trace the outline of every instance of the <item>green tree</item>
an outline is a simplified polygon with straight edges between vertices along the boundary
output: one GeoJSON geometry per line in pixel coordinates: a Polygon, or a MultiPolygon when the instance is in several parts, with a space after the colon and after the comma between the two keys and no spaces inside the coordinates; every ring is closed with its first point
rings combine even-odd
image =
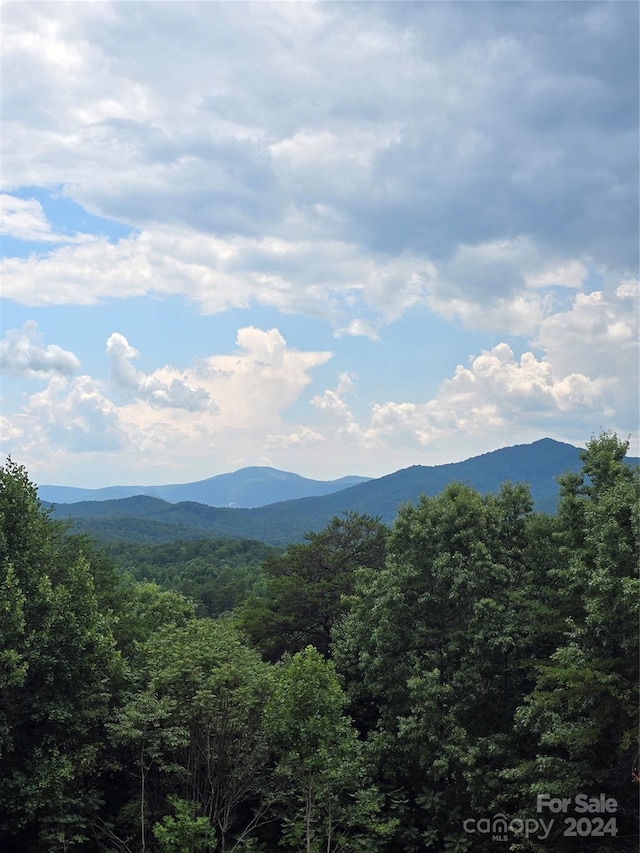
{"type": "Polygon", "coordinates": [[[155,582],[165,589],[179,592],[193,600],[197,606],[197,615],[215,617],[232,610],[245,600],[261,575],[260,566],[268,556],[277,554],[279,550],[259,542],[248,540],[207,539],[205,540],[166,542],[159,545],[146,545],[120,542],[110,545],[109,553],[119,566],[138,580],[155,582]]]}
{"type": "Polygon", "coordinates": [[[344,596],[352,594],[355,571],[364,565],[375,571],[383,566],[388,529],[378,520],[368,515],[348,513],[341,518],[335,516],[323,531],[306,534],[304,543],[291,545],[283,556],[268,559],[263,565],[264,579],[262,595],[250,598],[241,610],[242,624],[252,639],[269,659],[275,660],[285,652],[296,652],[311,644],[324,655],[328,655],[332,629],[345,613],[344,596]]]}
{"type": "Polygon", "coordinates": [[[215,845],[215,833],[206,817],[198,816],[191,803],[176,797],[169,797],[169,801],[176,815],[167,815],[153,827],[153,833],[160,845],[161,850],[167,853],[197,853],[212,849],[215,845]]]}
{"type": "Polygon", "coordinates": [[[121,668],[112,633],[111,617],[100,613],[91,567],[78,541],[69,540],[65,526],[52,522],[39,503],[36,490],[24,468],[9,460],[0,470],[0,613],[0,660],[3,665],[0,675],[0,838],[10,849],[36,853],[45,849],[65,850],[87,837],[89,820],[99,801],[98,779],[105,724],[110,709],[112,685],[121,668]]]}
{"type": "Polygon", "coordinates": [[[402,508],[390,535],[386,567],[378,573],[360,572],[348,619],[335,635],[334,653],[337,666],[350,686],[351,710],[366,738],[367,756],[401,821],[395,849],[406,851],[442,844],[455,826],[461,809],[487,809],[497,803],[504,792],[498,771],[511,760],[512,745],[508,733],[513,725],[513,716],[530,679],[531,658],[536,642],[531,617],[545,602],[533,605],[539,595],[538,578],[544,564],[545,548],[541,548],[541,558],[530,563],[529,532],[534,519],[527,487],[505,485],[498,495],[483,496],[463,484],[451,484],[439,495],[402,508]]]}
{"type": "Polygon", "coordinates": [[[605,792],[619,801],[620,845],[628,844],[628,836],[637,837],[637,761],[638,610],[640,587],[637,575],[640,540],[640,473],[623,462],[629,444],[606,432],[593,438],[582,453],[583,467],[580,474],[563,476],[559,515],[560,558],[551,575],[558,589],[564,621],[564,633],[551,656],[538,662],[535,688],[518,711],[519,730],[535,738],[533,755],[519,766],[524,785],[532,798],[540,790],[569,797],[581,791],[605,792]]]}
{"type": "Polygon", "coordinates": [[[270,745],[277,758],[274,773],[282,806],[283,834],[281,841],[292,850],[304,849],[308,853],[323,851],[379,850],[379,845],[395,826],[380,818],[381,799],[377,791],[366,782],[357,733],[344,709],[346,697],[341,688],[332,663],[324,659],[312,645],[278,666],[275,688],[265,716],[270,745]]]}
{"type": "Polygon", "coordinates": [[[164,589],[154,582],[135,582],[129,577],[128,581],[122,581],[120,585],[120,598],[117,622],[114,631],[118,646],[130,663],[134,663],[145,642],[156,632],[164,627],[171,626],[182,627],[195,617],[195,604],[180,593],[164,589]]]}
{"type": "MultiPolygon", "coordinates": [[[[255,651],[244,644],[230,620],[193,619],[182,626],[169,626],[154,633],[144,645],[145,665],[140,687],[123,707],[112,729],[112,739],[130,750],[129,767],[135,768],[137,812],[143,850],[148,841],[148,827],[161,820],[166,830],[171,823],[166,818],[169,794],[175,795],[208,821],[218,840],[216,849],[226,850],[230,837],[245,837],[263,819],[266,806],[262,800],[267,747],[262,726],[263,709],[270,689],[270,670],[255,651]]],[[[207,850],[214,849],[209,840],[207,850]]]]}

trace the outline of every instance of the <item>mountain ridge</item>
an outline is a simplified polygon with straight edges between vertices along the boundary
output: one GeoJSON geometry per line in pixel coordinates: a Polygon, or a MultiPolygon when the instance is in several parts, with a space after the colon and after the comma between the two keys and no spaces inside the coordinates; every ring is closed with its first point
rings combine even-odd
{"type": "Polygon", "coordinates": [[[238,470],[189,483],[154,486],[111,486],[94,489],[44,484],[38,488],[39,498],[50,503],[74,504],[81,502],[121,499],[141,495],[160,498],[171,503],[193,501],[211,506],[229,506],[241,508],[248,508],[305,497],[315,497],[334,492],[371,479],[354,475],[326,481],[317,480],[266,466],[249,466],[238,470]]]}
{"type": "MultiPolygon", "coordinates": [[[[351,511],[377,516],[387,523],[392,523],[402,503],[415,502],[421,494],[436,495],[451,481],[465,482],[482,493],[498,491],[505,481],[530,483],[535,509],[554,513],[558,494],[557,476],[568,471],[579,471],[581,467],[580,448],[550,439],[542,439],[534,443],[503,448],[459,462],[436,466],[413,466],[322,496],[301,498],[252,508],[215,507],[187,501],[173,504],[151,496],[138,496],[108,501],[91,501],[56,506],[53,517],[70,520],[77,531],[90,533],[101,541],[123,540],[145,542],[171,541],[177,539],[225,537],[253,539],[275,545],[282,545],[301,540],[306,532],[322,529],[334,516],[351,511]]],[[[628,464],[638,465],[639,459],[626,459],[628,464]]]]}

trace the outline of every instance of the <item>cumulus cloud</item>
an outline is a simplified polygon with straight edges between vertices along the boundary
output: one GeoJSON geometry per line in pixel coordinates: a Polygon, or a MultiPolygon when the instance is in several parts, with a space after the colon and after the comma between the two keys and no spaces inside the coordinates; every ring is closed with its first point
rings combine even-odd
{"type": "Polygon", "coordinates": [[[639,297],[637,280],[629,279],[620,283],[613,292],[595,291],[588,293],[577,293],[569,310],[548,316],[541,325],[535,340],[536,345],[544,349],[548,358],[560,372],[566,373],[576,370],[598,377],[605,376],[632,377],[637,370],[639,341],[638,317],[639,297]]]}
{"type": "MultiPolygon", "coordinates": [[[[584,286],[587,261],[624,271],[637,269],[637,80],[623,70],[634,55],[638,13],[632,4],[614,4],[595,21],[591,6],[566,4],[552,21],[530,3],[498,16],[491,7],[432,4],[426,7],[289,5],[252,6],[249,16],[233,4],[180,7],[146,3],[133,18],[118,4],[63,6],[10,4],[5,11],[3,63],[5,124],[3,161],[14,185],[57,186],[91,212],[137,227],[140,233],[115,245],[99,239],[88,245],[67,245],[45,256],[3,261],[5,296],[28,305],[91,304],[116,296],[185,294],[209,314],[256,304],[328,318],[339,336],[377,336],[382,324],[423,303],[470,328],[530,336],[549,313],[548,288],[584,286]],[[162,62],[155,47],[161,34],[164,47],[162,62]]],[[[8,198],[11,234],[60,241],[36,201],[8,198]]]]}
{"type": "Polygon", "coordinates": [[[148,251],[138,251],[139,245],[137,238],[119,240],[115,245],[103,238],[90,245],[66,246],[44,255],[32,255],[26,259],[11,257],[1,259],[0,266],[4,283],[3,291],[4,297],[29,306],[64,305],[93,305],[110,296],[125,297],[140,295],[154,290],[154,283],[151,278],[148,251]]]}
{"type": "Polygon", "coordinates": [[[4,337],[0,342],[0,370],[16,376],[44,378],[53,374],[70,375],[77,372],[80,368],[80,363],[77,357],[71,352],[67,351],[56,345],[43,346],[41,336],[38,331],[37,323],[28,320],[21,329],[7,331],[4,337]]]}
{"type": "MultiPolygon", "coordinates": [[[[92,305],[109,298],[154,294],[163,296],[181,294],[200,305],[203,312],[212,314],[257,303],[282,310],[320,316],[337,325],[361,306],[390,322],[426,297],[421,259],[408,257],[394,258],[366,256],[356,245],[338,241],[314,240],[295,241],[272,238],[212,238],[192,232],[156,231],[137,234],[112,243],[102,238],[89,245],[61,247],[47,255],[33,255],[27,258],[4,258],[1,263],[4,297],[32,306],[73,304],[92,305]]],[[[355,319],[342,328],[340,333],[375,337],[376,333],[368,321],[355,319]]]]}
{"type": "Polygon", "coordinates": [[[171,467],[175,458],[192,469],[194,478],[202,473],[202,459],[223,456],[229,465],[241,455],[255,464],[270,464],[269,458],[256,453],[256,447],[280,451],[322,444],[326,436],[304,424],[283,424],[281,414],[296,400],[311,381],[311,371],[331,359],[332,352],[293,350],[277,329],[262,330],[252,326],[238,329],[235,352],[208,356],[182,372],[168,365],[147,374],[135,369],[132,363],[140,354],[119,332],[108,338],[107,351],[111,367],[111,383],[105,383],[86,375],[71,379],[52,375],[45,389],[29,397],[22,410],[1,423],[7,451],[13,448],[21,459],[40,459],[41,454],[64,453],[71,471],[74,455],[118,450],[118,464],[111,462],[113,476],[118,469],[127,480],[139,465],[171,467]]]}
{"type": "Polygon", "coordinates": [[[154,408],[178,408],[193,412],[209,411],[214,413],[217,408],[204,388],[194,386],[184,378],[174,377],[168,382],[164,382],[154,375],[147,375],[136,370],[131,362],[141,354],[130,345],[125,337],[118,333],[112,333],[107,342],[106,352],[110,359],[112,378],[120,390],[146,401],[154,408]]]}
{"type": "Polygon", "coordinates": [[[321,433],[307,427],[301,426],[300,428],[292,432],[280,434],[270,434],[267,439],[267,446],[270,448],[283,449],[289,451],[308,447],[312,445],[320,444],[326,441],[326,437],[321,433]]]}
{"type": "Polygon", "coordinates": [[[463,441],[465,436],[508,435],[509,431],[535,430],[547,425],[560,416],[565,423],[581,420],[585,413],[599,417],[609,418],[616,413],[606,401],[612,379],[587,376],[582,373],[559,374],[547,360],[537,358],[532,352],[524,352],[518,359],[509,344],[502,343],[474,357],[468,366],[458,365],[453,376],[443,382],[436,396],[425,402],[387,402],[373,404],[368,422],[360,424],[344,398],[352,389],[351,383],[345,384],[341,379],[336,390],[326,390],[312,399],[312,406],[329,415],[345,438],[362,443],[368,447],[428,447],[454,436],[463,441]]]}
{"type": "Polygon", "coordinates": [[[378,156],[391,145],[399,143],[401,138],[400,123],[380,127],[356,129],[350,128],[329,130],[319,129],[302,129],[291,137],[273,143],[269,149],[274,165],[274,173],[286,184],[295,182],[297,194],[305,187],[309,192],[326,198],[329,185],[336,196],[348,196],[359,190],[369,191],[371,182],[374,178],[373,170],[378,156]]]}
{"type": "Polygon", "coordinates": [[[527,283],[532,287],[540,287],[559,286],[580,289],[583,285],[588,273],[588,269],[582,261],[574,259],[563,265],[561,265],[554,269],[550,268],[542,272],[527,275],[527,283]]]}
{"type": "Polygon", "coordinates": [[[85,375],[69,381],[59,377],[52,378],[46,389],[31,396],[24,417],[25,433],[29,440],[27,450],[33,445],[62,449],[76,453],[95,451],[110,451],[130,449],[133,437],[132,430],[122,424],[117,408],[105,395],[99,383],[85,375]]]}
{"type": "Polygon", "coordinates": [[[550,362],[536,358],[532,352],[525,352],[518,360],[508,344],[502,343],[475,357],[468,368],[459,365],[453,378],[445,381],[438,396],[438,402],[459,420],[464,417],[469,424],[478,406],[491,405],[503,420],[516,418],[528,421],[554,413],[567,412],[585,407],[596,410],[602,410],[602,392],[606,383],[599,379],[592,379],[580,373],[558,376],[550,362]]]}
{"type": "Polygon", "coordinates": [[[276,329],[265,331],[252,326],[238,330],[237,341],[238,351],[231,355],[219,355],[208,358],[199,365],[198,374],[206,381],[220,403],[220,419],[223,425],[247,429],[254,429],[279,423],[281,413],[295,401],[311,381],[310,371],[326,362],[332,357],[332,353],[319,351],[300,351],[289,348],[281,333],[276,329]]]}
{"type": "Polygon", "coordinates": [[[591,293],[577,293],[569,310],[553,314],[546,318],[539,328],[534,343],[545,351],[546,357],[561,376],[577,372],[582,373],[607,384],[609,401],[620,419],[619,425],[627,432],[637,430],[639,405],[638,371],[640,331],[638,327],[639,307],[639,287],[637,279],[626,279],[613,291],[595,291],[591,293]]]}
{"type": "Polygon", "coordinates": [[[369,321],[359,318],[354,318],[345,326],[338,328],[334,333],[335,337],[352,336],[354,337],[361,336],[367,337],[373,340],[377,340],[379,336],[378,333],[369,321]]]}
{"type": "Polygon", "coordinates": [[[459,319],[469,328],[528,336],[532,335],[546,316],[553,312],[553,304],[548,292],[549,288],[581,289],[589,273],[584,261],[576,258],[563,260],[544,251],[543,247],[526,235],[473,245],[461,245],[447,262],[434,263],[429,281],[429,306],[448,319],[459,319]]]}
{"type": "Polygon", "coordinates": [[[47,219],[40,203],[34,199],[20,199],[4,193],[0,195],[0,228],[3,235],[25,240],[35,240],[46,241],[56,238],[52,233],[50,224],[47,219]]]}
{"type": "MultiPolygon", "coordinates": [[[[422,449],[450,434],[477,436],[501,428],[510,443],[526,416],[534,427],[559,417],[568,425],[580,410],[599,423],[637,416],[637,311],[631,277],[638,269],[638,188],[637,6],[633,4],[561,4],[550,17],[547,4],[252,4],[182,4],[140,3],[132,16],[126,4],[8,4],[3,9],[2,149],[6,234],[51,243],[49,253],[2,260],[3,296],[21,305],[93,305],[117,298],[182,295],[208,314],[258,306],[325,319],[351,351],[414,308],[429,309],[458,326],[494,334],[486,350],[460,367],[430,400],[382,400],[363,418],[345,383],[313,396],[312,418],[337,418],[335,437],[313,424],[283,424],[283,414],[308,386],[314,369],[332,357],[329,352],[292,350],[278,330],[241,329],[235,353],[215,354],[184,371],[167,365],[145,373],[135,367],[137,352],[121,334],[109,339],[113,386],[51,383],[50,409],[89,427],[92,404],[126,446],[174,448],[188,440],[216,452],[232,433],[242,458],[251,458],[250,437],[333,448],[381,447],[397,439],[422,449]],[[63,233],[25,189],[32,186],[60,191],[90,212],[137,229],[120,242],[63,233]]],[[[25,333],[2,344],[7,369],[25,376],[67,376],[79,370],[74,354],[34,341],[25,333]]],[[[27,442],[30,421],[15,424],[27,442]]]]}
{"type": "Polygon", "coordinates": [[[32,306],[75,304],[90,305],[115,297],[180,294],[199,304],[204,314],[261,304],[281,310],[323,317],[334,325],[336,337],[363,336],[376,339],[385,323],[392,322],[417,305],[427,305],[446,318],[460,320],[469,328],[530,336],[553,310],[548,288],[581,289],[588,274],[584,261],[549,256],[528,236],[460,247],[448,262],[436,262],[407,252],[395,257],[366,253],[357,245],[337,240],[230,237],[216,238],[189,231],[160,231],[144,231],[112,243],[101,237],[86,245],[67,245],[44,255],[1,259],[4,297],[32,306]]]}
{"type": "Polygon", "coordinates": [[[8,442],[12,442],[21,438],[23,434],[23,430],[8,418],[0,415],[0,439],[5,447],[8,442]]]}

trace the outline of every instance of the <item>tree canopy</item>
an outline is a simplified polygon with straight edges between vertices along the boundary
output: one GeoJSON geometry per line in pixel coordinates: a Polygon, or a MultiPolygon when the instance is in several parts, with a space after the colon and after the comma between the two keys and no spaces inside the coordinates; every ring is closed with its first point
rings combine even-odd
{"type": "Polygon", "coordinates": [[[640,477],[625,461],[627,442],[604,432],[586,443],[580,472],[562,475],[557,514],[534,513],[527,484],[504,483],[500,491],[484,495],[462,482],[401,508],[391,529],[372,516],[344,515],[280,553],[249,542],[174,543],[170,546],[122,546],[107,554],[44,511],[25,469],[8,459],[0,478],[0,846],[23,853],[218,853],[272,851],[315,853],[493,853],[498,841],[478,828],[496,818],[510,849],[531,853],[635,849],[638,831],[637,789],[640,776],[637,729],[640,477]],[[554,817],[546,836],[521,829],[541,817],[537,797],[566,799],[568,811],[554,817]],[[615,803],[606,814],[576,812],[579,795],[615,803]]]}

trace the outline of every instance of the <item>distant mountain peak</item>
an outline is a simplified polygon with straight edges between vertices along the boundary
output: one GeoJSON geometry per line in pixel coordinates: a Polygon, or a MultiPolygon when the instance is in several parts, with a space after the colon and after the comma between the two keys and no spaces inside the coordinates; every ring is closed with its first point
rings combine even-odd
{"type": "Polygon", "coordinates": [[[70,504],[88,501],[97,501],[129,498],[138,495],[160,498],[171,503],[189,501],[210,506],[248,508],[305,497],[314,497],[335,492],[370,479],[353,475],[330,481],[315,480],[267,466],[250,466],[238,470],[190,483],[158,486],[114,486],[97,489],[90,489],[50,485],[41,485],[38,490],[40,499],[48,502],[70,504]]]}
{"type": "MultiPolygon", "coordinates": [[[[319,495],[281,501],[251,508],[212,507],[190,499],[176,503],[149,496],[139,496],[121,500],[94,501],[58,506],[56,517],[73,519],[76,529],[88,532],[104,541],[124,540],[155,543],[183,539],[232,537],[258,540],[277,545],[298,541],[309,531],[322,529],[333,517],[347,511],[369,514],[391,524],[401,504],[418,500],[421,495],[436,495],[452,481],[465,482],[482,493],[497,492],[505,481],[529,483],[536,510],[554,513],[558,496],[557,477],[564,472],[581,470],[580,448],[550,439],[542,439],[530,444],[504,448],[459,462],[436,466],[415,465],[381,477],[319,495]]],[[[638,465],[638,459],[628,459],[629,464],[638,465]]]]}

